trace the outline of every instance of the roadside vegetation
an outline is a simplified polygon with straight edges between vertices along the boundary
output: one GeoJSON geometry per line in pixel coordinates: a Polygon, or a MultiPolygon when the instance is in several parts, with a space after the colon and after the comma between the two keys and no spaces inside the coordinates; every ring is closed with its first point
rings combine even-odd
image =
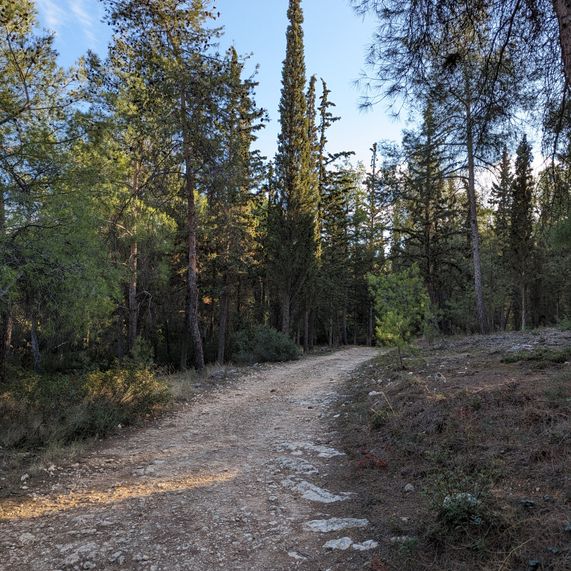
{"type": "Polygon", "coordinates": [[[388,353],[366,367],[347,384],[351,405],[342,407],[341,422],[344,446],[351,458],[350,479],[362,502],[363,515],[375,523],[382,546],[370,565],[374,571],[466,570],[568,570],[571,566],[571,515],[568,477],[571,458],[571,334],[555,330],[540,330],[527,333],[506,333],[484,337],[452,338],[430,346],[426,344],[407,350],[403,370],[395,352],[388,353]]]}

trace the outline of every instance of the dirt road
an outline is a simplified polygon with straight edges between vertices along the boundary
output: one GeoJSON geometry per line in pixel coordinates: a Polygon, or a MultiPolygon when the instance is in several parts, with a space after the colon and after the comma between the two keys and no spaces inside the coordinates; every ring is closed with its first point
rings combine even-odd
{"type": "Polygon", "coordinates": [[[231,386],[203,394],[188,407],[146,429],[114,439],[70,468],[48,470],[44,487],[30,483],[25,500],[0,504],[0,568],[12,571],[41,571],[95,569],[113,569],[158,571],[226,569],[256,571],[350,569],[339,560],[369,550],[366,521],[338,519],[346,505],[348,519],[359,515],[350,513],[350,490],[321,488],[322,476],[344,457],[330,446],[331,408],[346,375],[377,354],[374,349],[356,348],[287,364],[253,370],[231,386]],[[346,551],[325,549],[326,542],[341,539],[346,551]]]}

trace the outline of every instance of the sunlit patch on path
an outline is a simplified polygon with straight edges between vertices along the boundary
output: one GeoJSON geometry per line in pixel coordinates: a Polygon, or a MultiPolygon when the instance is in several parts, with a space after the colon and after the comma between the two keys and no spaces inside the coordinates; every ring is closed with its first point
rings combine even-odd
{"type": "Polygon", "coordinates": [[[0,504],[0,521],[8,521],[35,518],[67,511],[78,508],[104,506],[128,500],[144,498],[160,494],[180,492],[217,485],[234,479],[238,473],[237,469],[217,474],[206,474],[187,476],[175,479],[155,479],[140,483],[123,484],[104,490],[90,490],[79,492],[72,492],[54,497],[39,497],[29,500],[24,503],[9,501],[0,504]]]}

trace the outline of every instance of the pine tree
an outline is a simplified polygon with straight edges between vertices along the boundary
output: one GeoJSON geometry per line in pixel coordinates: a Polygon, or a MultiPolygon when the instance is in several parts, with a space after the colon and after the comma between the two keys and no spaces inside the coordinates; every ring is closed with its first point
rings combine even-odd
{"type": "MultiPolygon", "coordinates": [[[[528,318],[527,297],[530,278],[529,272],[532,244],[532,206],[534,182],[532,172],[532,150],[525,134],[517,148],[514,175],[512,186],[512,197],[510,231],[511,259],[514,279],[514,292],[518,292],[514,297],[514,307],[518,308],[519,318],[514,322],[524,331],[528,318]]],[[[514,317],[518,315],[514,311],[514,317]]]]}
{"type": "Polygon", "coordinates": [[[279,297],[281,310],[281,328],[284,333],[290,333],[291,319],[298,314],[316,258],[316,217],[317,202],[311,169],[311,157],[312,153],[308,121],[303,33],[303,15],[300,0],[290,0],[288,12],[289,26],[287,32],[287,47],[282,76],[282,90],[279,110],[281,129],[278,140],[278,150],[275,163],[277,187],[276,199],[271,207],[270,238],[273,250],[271,262],[272,278],[279,297]]]}
{"type": "Polygon", "coordinates": [[[512,200],[512,188],[513,178],[511,170],[510,157],[506,147],[504,147],[499,168],[498,179],[492,184],[491,201],[495,207],[493,219],[493,228],[495,239],[494,255],[497,261],[497,271],[493,273],[494,321],[498,323],[500,329],[506,329],[510,311],[509,305],[511,282],[510,276],[511,272],[510,261],[510,232],[512,200]]]}

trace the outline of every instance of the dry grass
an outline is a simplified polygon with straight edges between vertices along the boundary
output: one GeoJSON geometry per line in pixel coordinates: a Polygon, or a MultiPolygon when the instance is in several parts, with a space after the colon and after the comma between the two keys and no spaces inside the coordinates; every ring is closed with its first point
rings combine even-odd
{"type": "Polygon", "coordinates": [[[350,383],[351,406],[342,408],[343,445],[352,457],[351,484],[363,499],[362,511],[374,523],[385,540],[374,564],[401,571],[442,570],[451,571],[476,570],[499,571],[536,569],[558,571],[571,569],[570,534],[563,529],[571,521],[569,480],[571,452],[571,365],[559,356],[568,353],[571,335],[563,333],[548,333],[541,348],[517,349],[522,343],[521,335],[505,335],[491,339],[482,337],[448,343],[446,348],[425,348],[406,362],[407,371],[398,371],[391,355],[362,370],[350,383]],[[368,453],[380,461],[364,471],[362,458],[368,453]],[[390,543],[393,536],[408,536],[404,542],[390,543]],[[415,492],[404,492],[406,484],[413,484],[415,492]]]}

